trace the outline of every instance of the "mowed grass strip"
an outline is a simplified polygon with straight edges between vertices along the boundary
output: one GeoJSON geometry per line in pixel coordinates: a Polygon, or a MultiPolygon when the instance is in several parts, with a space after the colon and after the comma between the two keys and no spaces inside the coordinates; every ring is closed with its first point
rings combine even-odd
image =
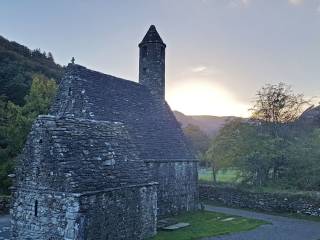
{"type": "MultiPolygon", "coordinates": [[[[218,170],[216,178],[217,178],[217,182],[226,183],[235,183],[239,181],[238,177],[239,171],[237,170],[232,169],[229,169],[225,170],[218,170]]],[[[200,181],[209,182],[213,182],[213,178],[212,171],[211,169],[199,169],[198,175],[200,181]]]]}
{"type": "Polygon", "coordinates": [[[259,220],[245,218],[236,216],[232,216],[224,214],[212,212],[204,211],[196,211],[198,212],[184,214],[174,217],[180,222],[186,222],[191,224],[190,226],[173,231],[168,231],[160,230],[156,236],[150,239],[155,240],[191,240],[202,239],[200,238],[215,236],[233,233],[242,231],[246,231],[254,229],[264,224],[268,224],[267,222],[259,220]]]}

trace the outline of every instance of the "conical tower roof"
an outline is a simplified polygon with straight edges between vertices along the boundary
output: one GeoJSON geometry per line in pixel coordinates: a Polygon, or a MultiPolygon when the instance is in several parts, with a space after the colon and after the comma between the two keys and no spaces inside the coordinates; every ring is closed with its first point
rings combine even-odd
{"type": "Polygon", "coordinates": [[[157,28],[153,25],[151,25],[149,29],[143,39],[139,45],[140,46],[147,43],[160,43],[165,45],[156,29],[157,28]]]}

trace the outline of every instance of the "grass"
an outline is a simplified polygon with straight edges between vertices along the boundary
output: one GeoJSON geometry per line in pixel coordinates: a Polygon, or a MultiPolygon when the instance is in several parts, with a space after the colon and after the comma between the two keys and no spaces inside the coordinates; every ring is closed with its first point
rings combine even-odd
{"type": "MultiPolygon", "coordinates": [[[[216,178],[217,178],[217,182],[226,183],[233,183],[238,182],[238,177],[239,171],[234,169],[229,169],[225,170],[222,170],[218,171],[216,178]]],[[[213,178],[212,171],[211,169],[199,169],[198,176],[199,174],[199,180],[205,182],[213,182],[213,178]]]]}
{"type": "Polygon", "coordinates": [[[174,218],[181,222],[187,222],[191,224],[190,226],[180,229],[173,231],[168,231],[160,230],[156,236],[150,239],[153,240],[192,240],[201,239],[201,238],[228,234],[236,232],[252,230],[264,224],[268,224],[267,222],[259,220],[245,218],[236,216],[232,216],[220,213],[211,212],[203,211],[198,211],[198,212],[182,214],[174,218]],[[232,217],[234,219],[227,221],[222,220],[232,217]]]}

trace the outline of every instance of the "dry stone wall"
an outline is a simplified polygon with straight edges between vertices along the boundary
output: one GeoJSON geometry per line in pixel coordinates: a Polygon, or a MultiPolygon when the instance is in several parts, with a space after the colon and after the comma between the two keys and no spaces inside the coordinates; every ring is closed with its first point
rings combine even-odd
{"type": "Polygon", "coordinates": [[[208,185],[200,185],[199,190],[200,200],[210,200],[215,202],[221,204],[231,207],[252,209],[257,210],[269,212],[290,213],[298,213],[315,216],[320,216],[320,196],[314,197],[303,194],[270,193],[254,192],[246,191],[230,187],[224,187],[208,185]]]}

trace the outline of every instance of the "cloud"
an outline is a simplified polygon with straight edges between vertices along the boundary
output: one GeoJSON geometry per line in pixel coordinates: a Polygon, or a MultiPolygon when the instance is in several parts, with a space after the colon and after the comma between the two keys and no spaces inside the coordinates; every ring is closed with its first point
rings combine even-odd
{"type": "Polygon", "coordinates": [[[243,5],[247,5],[252,1],[250,0],[241,0],[241,2],[243,5]]]}
{"type": "Polygon", "coordinates": [[[229,0],[228,5],[228,6],[232,8],[241,7],[245,7],[249,5],[252,1],[253,0],[229,0]]]}
{"type": "Polygon", "coordinates": [[[304,0],[288,0],[289,3],[295,6],[296,6],[300,5],[304,3],[304,0]]]}
{"type": "Polygon", "coordinates": [[[196,73],[203,72],[208,69],[207,68],[206,66],[198,66],[196,67],[195,67],[191,69],[192,71],[192,72],[196,73]]]}

